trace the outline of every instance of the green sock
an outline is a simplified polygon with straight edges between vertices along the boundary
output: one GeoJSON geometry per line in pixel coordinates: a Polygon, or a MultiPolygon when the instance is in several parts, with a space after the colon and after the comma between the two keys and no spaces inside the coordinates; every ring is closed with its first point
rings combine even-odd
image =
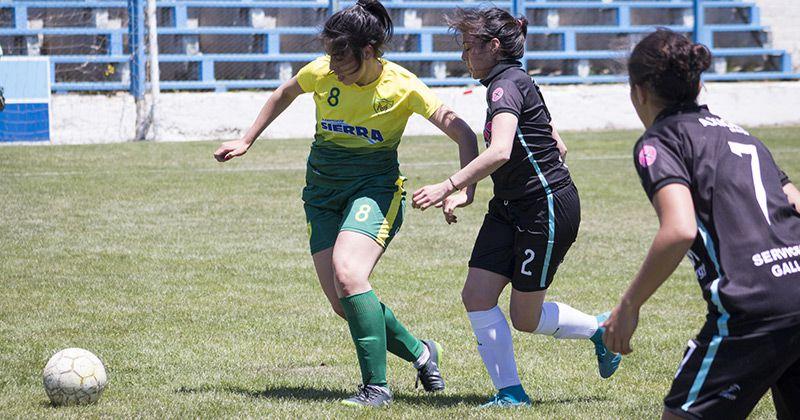
{"type": "Polygon", "coordinates": [[[409,333],[403,325],[396,318],[392,311],[385,304],[381,303],[385,320],[387,347],[388,351],[409,362],[416,362],[423,352],[423,343],[418,339],[409,333]]]}
{"type": "Polygon", "coordinates": [[[355,345],[361,371],[363,384],[369,384],[385,386],[387,382],[386,377],[386,361],[387,357],[386,336],[386,328],[383,311],[380,303],[374,292],[370,291],[342,298],[340,300],[348,322],[351,335],[355,345]]]}

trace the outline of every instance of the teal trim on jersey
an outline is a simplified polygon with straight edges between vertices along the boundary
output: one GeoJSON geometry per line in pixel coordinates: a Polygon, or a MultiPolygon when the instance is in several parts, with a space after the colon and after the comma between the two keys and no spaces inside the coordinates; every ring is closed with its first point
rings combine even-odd
{"type": "MultiPolygon", "coordinates": [[[[680,407],[686,412],[696,400],[700,390],[704,383],[719,347],[724,337],[728,336],[729,332],[727,322],[730,317],[730,315],[722,304],[719,292],[719,288],[720,276],[713,281],[710,288],[712,301],[721,315],[717,320],[718,335],[713,336],[706,354],[702,362],[700,370],[691,388],[686,402],[680,407]]],[[[708,253],[721,277],[721,272],[717,258],[713,241],[709,233],[698,219],[698,229],[703,239],[708,253]]]]}
{"type": "Polygon", "coordinates": [[[540,283],[540,287],[545,288],[547,277],[554,241],[555,231],[554,208],[554,202],[552,192],[546,179],[540,169],[530,150],[525,142],[521,131],[518,126],[517,131],[517,137],[527,154],[528,159],[534,168],[546,194],[548,206],[548,242],[540,283]]]}
{"type": "Polygon", "coordinates": [[[716,255],[716,250],[714,242],[712,237],[698,217],[696,221],[697,222],[698,230],[703,240],[706,249],[714,265],[718,275],[718,277],[722,277],[723,273],[716,255]]]}

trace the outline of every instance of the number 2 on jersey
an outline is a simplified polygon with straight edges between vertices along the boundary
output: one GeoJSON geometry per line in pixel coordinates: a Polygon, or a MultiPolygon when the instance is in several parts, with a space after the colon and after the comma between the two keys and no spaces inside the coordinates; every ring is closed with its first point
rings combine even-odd
{"type": "Polygon", "coordinates": [[[756,146],[751,144],[745,144],[729,141],[728,144],[732,152],[741,158],[744,155],[750,155],[750,162],[756,199],[768,224],[771,224],[768,215],[766,192],[763,183],[761,175],[759,158],[758,157],[756,146]]]}
{"type": "Polygon", "coordinates": [[[525,249],[524,254],[529,257],[525,260],[524,260],[521,266],[521,274],[526,275],[531,277],[532,273],[527,267],[527,265],[531,262],[532,262],[535,257],[535,253],[533,250],[529,249],[525,249]]]}

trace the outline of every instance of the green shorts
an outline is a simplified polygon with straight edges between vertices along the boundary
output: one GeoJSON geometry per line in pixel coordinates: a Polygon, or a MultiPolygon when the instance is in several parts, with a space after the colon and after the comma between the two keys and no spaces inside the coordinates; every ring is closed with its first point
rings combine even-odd
{"type": "Polygon", "coordinates": [[[302,194],[308,229],[311,255],[333,246],[340,231],[349,231],[358,232],[368,236],[385,249],[399,230],[402,224],[406,193],[403,187],[406,177],[399,176],[394,184],[376,184],[367,182],[357,183],[346,189],[332,189],[310,184],[305,187],[302,194]]]}

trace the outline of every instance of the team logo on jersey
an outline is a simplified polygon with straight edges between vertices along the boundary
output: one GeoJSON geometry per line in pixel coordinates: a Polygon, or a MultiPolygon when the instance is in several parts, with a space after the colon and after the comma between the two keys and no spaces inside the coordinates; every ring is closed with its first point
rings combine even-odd
{"type": "Polygon", "coordinates": [[[650,145],[644,145],[640,151],[638,155],[638,159],[640,166],[645,167],[651,166],[656,160],[657,156],[657,151],[655,147],[650,145]]]}
{"type": "Polygon", "coordinates": [[[719,393],[718,395],[723,398],[733,401],[737,399],[737,394],[741,391],[741,387],[737,384],[733,384],[725,390],[719,393]]]}
{"type": "Polygon", "coordinates": [[[342,120],[335,120],[323,119],[320,123],[321,128],[326,131],[346,134],[364,139],[371,144],[379,143],[385,140],[380,130],[367,128],[367,127],[351,125],[342,120]]]}
{"type": "Polygon", "coordinates": [[[499,87],[492,92],[492,102],[496,102],[500,100],[503,96],[504,92],[503,88],[499,87]]]}
{"type": "Polygon", "coordinates": [[[376,113],[383,112],[389,110],[393,106],[394,102],[388,99],[376,97],[373,101],[373,108],[376,113]]]}

